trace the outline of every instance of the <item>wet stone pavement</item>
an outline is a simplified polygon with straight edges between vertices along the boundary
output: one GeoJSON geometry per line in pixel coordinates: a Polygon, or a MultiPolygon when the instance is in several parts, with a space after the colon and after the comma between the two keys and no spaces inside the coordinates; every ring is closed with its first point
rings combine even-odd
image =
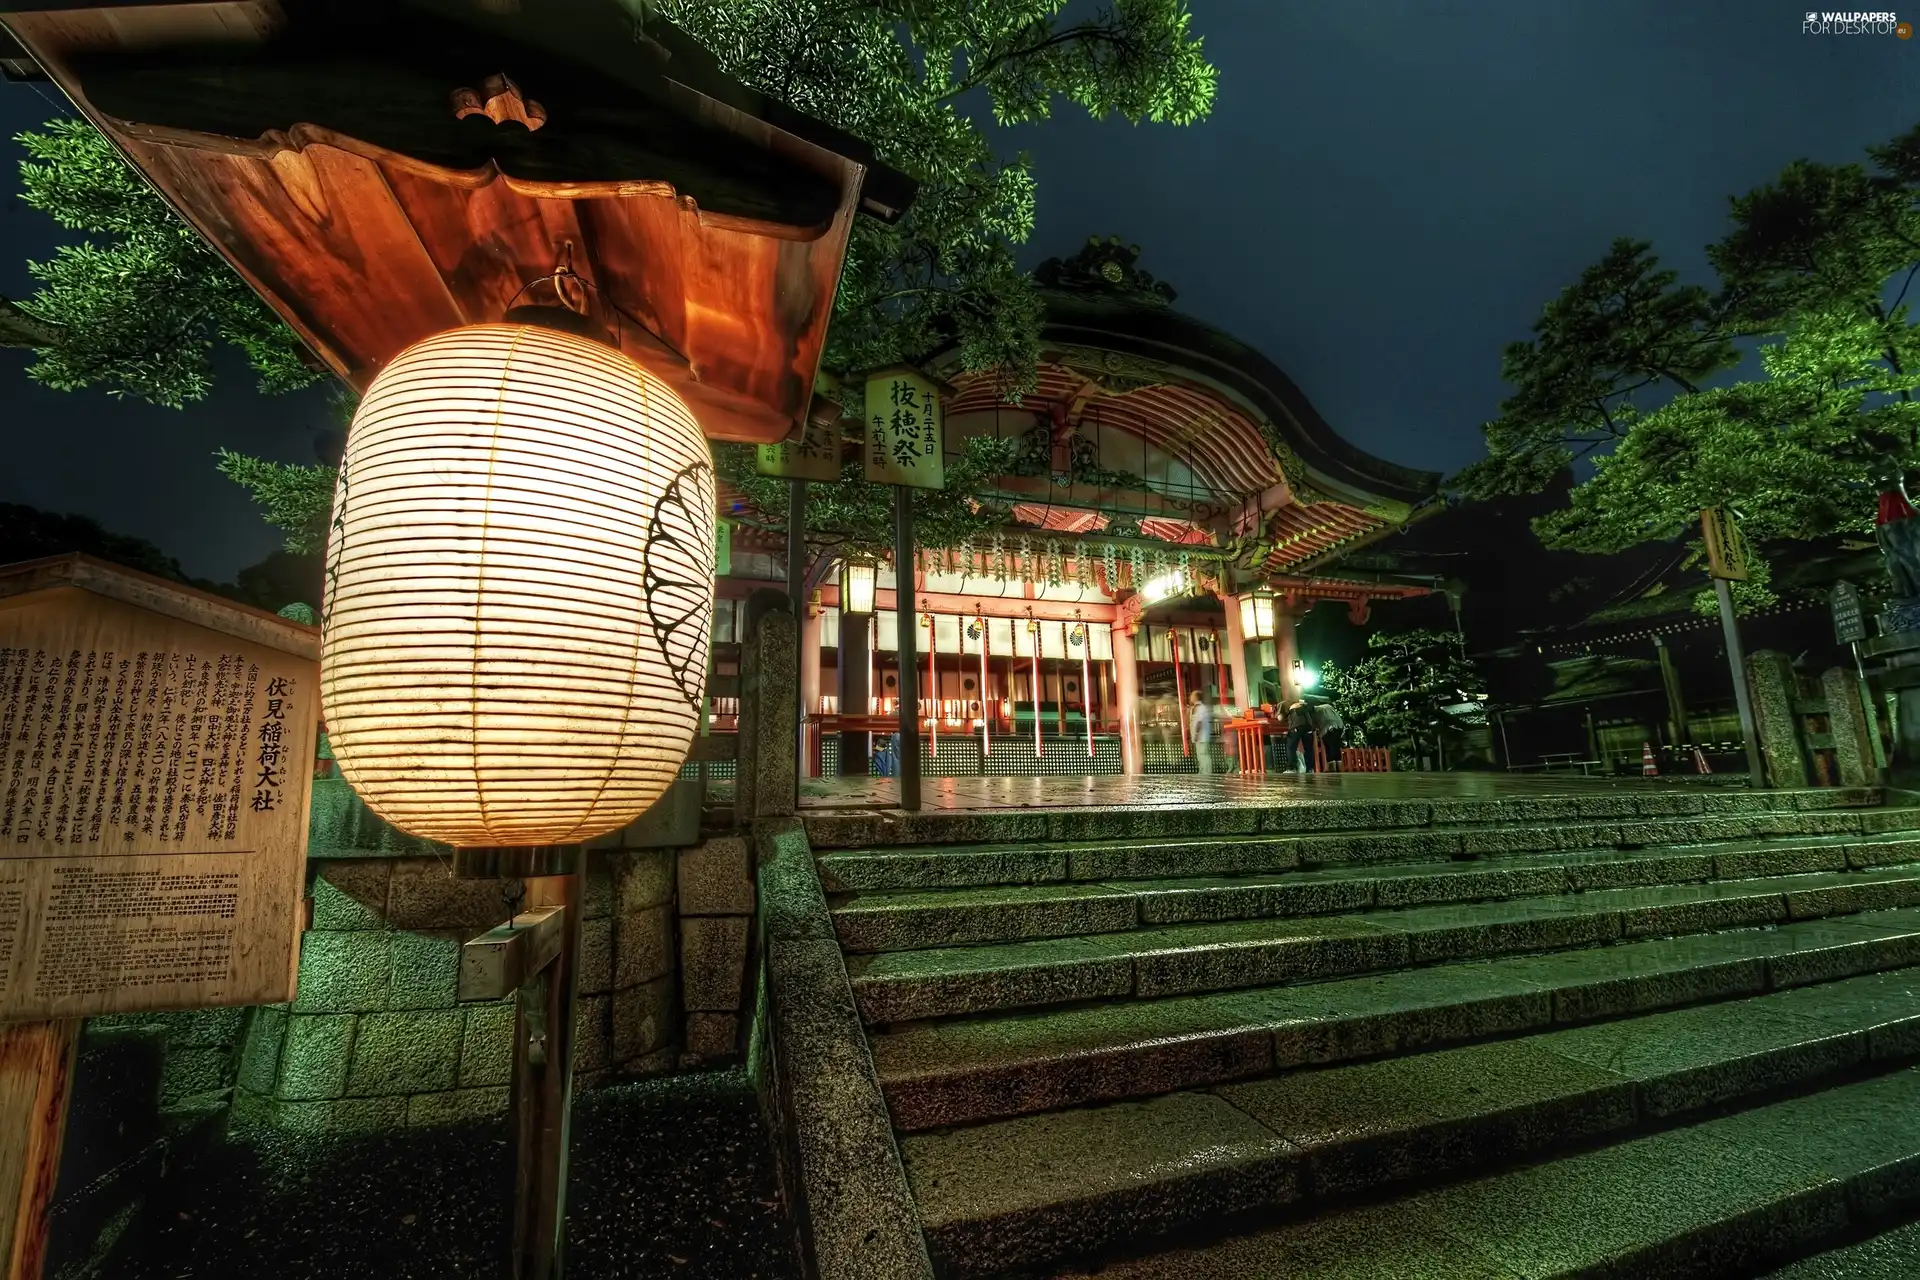
{"type": "MultiPolygon", "coordinates": [[[[287,1280],[347,1276],[405,1280],[495,1280],[506,1276],[508,1162],[504,1122],[327,1139],[258,1131],[220,1143],[161,1177],[112,1258],[62,1269],[62,1277],[111,1276],[118,1280],[196,1280],[251,1275],[287,1280]]],[[[706,1280],[798,1280],[790,1220],[777,1198],[771,1151],[744,1075],[726,1071],[619,1085],[585,1094],[576,1102],[570,1202],[569,1280],[664,1277],[706,1280]]]]}

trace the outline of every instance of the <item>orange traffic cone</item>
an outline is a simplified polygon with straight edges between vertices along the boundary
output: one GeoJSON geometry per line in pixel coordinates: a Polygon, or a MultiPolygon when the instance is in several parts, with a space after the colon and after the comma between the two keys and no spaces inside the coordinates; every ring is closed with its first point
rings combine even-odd
{"type": "Polygon", "coordinates": [[[1643,751],[1642,768],[1643,776],[1650,777],[1657,777],[1659,773],[1650,742],[1643,742],[1643,751]]]}

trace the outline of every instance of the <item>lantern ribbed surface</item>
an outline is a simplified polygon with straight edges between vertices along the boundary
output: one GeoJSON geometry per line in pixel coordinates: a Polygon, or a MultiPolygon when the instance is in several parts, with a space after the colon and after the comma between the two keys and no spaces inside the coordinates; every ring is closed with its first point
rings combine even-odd
{"type": "Polygon", "coordinates": [[[374,812],[405,832],[459,847],[576,843],[627,825],[657,800],[683,767],[704,703],[713,597],[715,494],[710,452],[692,413],[666,386],[613,348],[545,327],[501,324],[459,328],[422,341],[399,355],[369,387],[352,422],[336,492],[324,604],[322,696],[330,744],[342,774],[374,812]]]}

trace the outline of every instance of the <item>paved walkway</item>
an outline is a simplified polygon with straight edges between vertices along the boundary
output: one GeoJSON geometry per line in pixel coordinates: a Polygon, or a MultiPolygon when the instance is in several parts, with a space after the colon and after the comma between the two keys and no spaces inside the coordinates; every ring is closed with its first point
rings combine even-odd
{"type": "MultiPolygon", "coordinates": [[[[1134,806],[1172,808],[1379,799],[1492,799],[1593,793],[1596,788],[1694,788],[1743,784],[1733,779],[1718,783],[1692,778],[1657,779],[1458,773],[1380,773],[1376,774],[1158,775],[939,777],[922,779],[923,811],[1134,806]]],[[[897,778],[824,778],[802,780],[801,804],[806,810],[898,809],[897,778]]]]}

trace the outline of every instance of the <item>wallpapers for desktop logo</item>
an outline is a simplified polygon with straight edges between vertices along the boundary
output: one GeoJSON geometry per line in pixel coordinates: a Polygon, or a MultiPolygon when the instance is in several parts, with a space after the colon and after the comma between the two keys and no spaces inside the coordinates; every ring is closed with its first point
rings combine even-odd
{"type": "Polygon", "coordinates": [[[1911,39],[1913,28],[1910,22],[1901,20],[1894,12],[1826,12],[1806,11],[1803,23],[1803,34],[1826,35],[1893,35],[1903,40],[1911,39]]]}

